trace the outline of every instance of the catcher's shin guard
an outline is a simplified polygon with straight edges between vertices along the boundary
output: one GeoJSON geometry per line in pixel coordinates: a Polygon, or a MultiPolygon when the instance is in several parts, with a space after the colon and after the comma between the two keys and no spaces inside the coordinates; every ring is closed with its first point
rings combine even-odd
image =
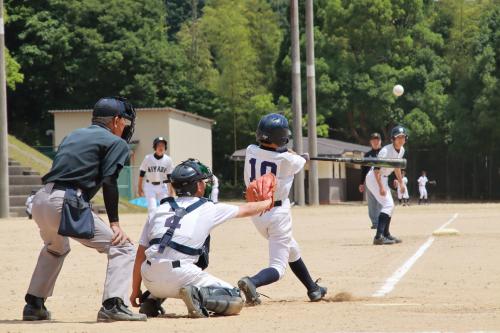
{"type": "Polygon", "coordinates": [[[141,295],[140,300],[140,306],[139,313],[144,314],[148,317],[157,317],[160,315],[164,315],[165,311],[161,304],[166,300],[164,299],[160,299],[152,296],[150,292],[146,291],[141,295]]]}
{"type": "Polygon", "coordinates": [[[243,307],[244,303],[239,290],[235,288],[231,289],[227,288],[215,287],[201,287],[199,291],[202,301],[203,306],[209,311],[221,315],[234,315],[239,314],[243,307]]]}

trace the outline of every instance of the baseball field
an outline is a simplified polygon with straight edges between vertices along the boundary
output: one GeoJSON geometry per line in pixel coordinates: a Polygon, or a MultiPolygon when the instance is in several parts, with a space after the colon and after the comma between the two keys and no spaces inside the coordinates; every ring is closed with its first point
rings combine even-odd
{"type": "MultiPolygon", "coordinates": [[[[262,288],[261,292],[268,296],[259,307],[245,308],[239,316],[192,320],[186,317],[187,312],[181,300],[168,299],[165,304],[167,315],[163,318],[152,319],[142,323],[96,323],[96,316],[100,306],[106,261],[105,257],[72,241],[72,251],[67,257],[52,298],[46,303],[53,316],[53,321],[32,323],[21,321],[23,298],[42,243],[35,223],[22,217],[1,221],[2,268],[0,272],[0,282],[5,300],[0,303],[0,332],[268,332],[343,332],[377,331],[398,332],[447,331],[500,331],[500,204],[434,204],[425,206],[396,207],[392,224],[392,233],[404,240],[402,244],[387,246],[373,246],[366,206],[355,205],[324,206],[312,208],[293,208],[295,237],[301,246],[303,258],[315,278],[321,278],[321,284],[328,287],[328,299],[318,303],[309,303],[304,288],[290,271],[283,280],[273,285],[262,288]],[[444,225],[459,230],[459,236],[432,236],[432,232],[444,225]]],[[[255,273],[267,264],[267,242],[259,236],[249,219],[228,221],[213,233],[210,272],[219,277],[235,284],[240,277],[255,273]]],[[[126,231],[136,241],[147,215],[133,214],[122,216],[122,223],[126,231]]]]}

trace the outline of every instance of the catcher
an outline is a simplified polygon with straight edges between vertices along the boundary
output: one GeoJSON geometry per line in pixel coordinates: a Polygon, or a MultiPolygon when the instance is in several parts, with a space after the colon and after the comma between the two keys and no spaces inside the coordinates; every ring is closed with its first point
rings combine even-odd
{"type": "Polygon", "coordinates": [[[269,267],[262,270],[252,277],[244,277],[238,281],[238,286],[245,295],[247,305],[257,305],[262,303],[255,288],[276,282],[282,277],[288,264],[293,272],[306,288],[309,299],[314,302],[322,299],[327,294],[327,289],[318,285],[311,277],[306,266],[302,260],[299,247],[292,234],[292,221],[288,196],[295,176],[305,165],[306,159],[287,149],[286,145],[289,140],[290,132],[287,119],[279,114],[269,114],[260,119],[256,135],[259,146],[253,145],[248,146],[245,159],[244,180],[247,186],[247,200],[251,201],[256,200],[251,194],[257,192],[261,193],[261,190],[254,191],[252,182],[266,177],[273,173],[276,177],[276,190],[272,209],[263,214],[252,218],[256,229],[269,241],[269,267]]]}
{"type": "Polygon", "coordinates": [[[242,310],[243,302],[239,290],[230,284],[213,276],[202,269],[199,264],[200,260],[205,261],[208,266],[208,250],[206,246],[206,240],[212,229],[232,218],[246,217],[260,214],[271,207],[274,188],[264,189],[263,194],[253,193],[263,199],[258,202],[253,202],[238,206],[220,203],[216,205],[207,199],[206,189],[211,187],[212,174],[208,168],[196,160],[190,159],[176,166],[170,177],[171,183],[177,195],[177,199],[170,197],[163,199],[154,214],[151,214],[143,229],[134,265],[132,289],[130,300],[133,307],[138,307],[139,299],[143,299],[140,289],[142,280],[150,293],[150,298],[157,301],[149,303],[148,313],[154,315],[157,311],[162,312],[161,300],[167,298],[181,298],[185,303],[190,317],[197,318],[207,317],[212,313],[220,315],[236,315],[242,310]]]}

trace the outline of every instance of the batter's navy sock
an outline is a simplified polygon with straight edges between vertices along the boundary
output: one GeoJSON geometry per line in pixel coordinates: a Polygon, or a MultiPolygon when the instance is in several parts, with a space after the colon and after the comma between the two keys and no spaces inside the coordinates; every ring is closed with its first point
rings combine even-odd
{"type": "Polygon", "coordinates": [[[317,284],[315,283],[310,275],[306,266],[302,259],[301,258],[296,261],[292,262],[289,262],[289,265],[292,271],[300,281],[301,281],[308,291],[317,289],[317,284]]]}
{"type": "Polygon", "coordinates": [[[390,236],[390,232],[389,230],[391,221],[391,217],[389,216],[388,220],[385,227],[383,235],[385,236],[383,237],[387,237],[390,236]]]}
{"type": "Polygon", "coordinates": [[[390,220],[390,216],[388,214],[384,213],[380,213],[378,220],[377,230],[375,238],[378,239],[384,235],[385,231],[387,225],[390,220]]]}
{"type": "Polygon", "coordinates": [[[251,280],[257,288],[261,286],[267,285],[272,283],[278,281],[280,277],[279,272],[274,268],[270,267],[262,270],[254,276],[250,278],[251,280]]]}

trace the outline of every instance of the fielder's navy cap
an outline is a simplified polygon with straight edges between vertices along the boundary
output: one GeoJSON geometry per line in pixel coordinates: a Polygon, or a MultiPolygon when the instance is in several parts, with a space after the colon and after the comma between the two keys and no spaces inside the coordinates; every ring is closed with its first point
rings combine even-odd
{"type": "Polygon", "coordinates": [[[370,139],[381,139],[381,135],[377,132],[375,132],[371,134],[370,139]]]}

